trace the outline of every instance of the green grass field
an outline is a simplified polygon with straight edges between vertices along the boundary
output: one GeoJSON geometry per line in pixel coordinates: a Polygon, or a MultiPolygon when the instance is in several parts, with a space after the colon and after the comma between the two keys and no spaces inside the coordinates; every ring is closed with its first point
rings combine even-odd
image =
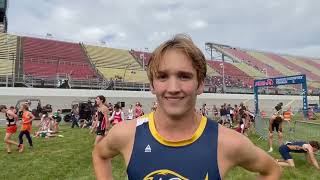
{"type": "MultiPolygon", "coordinates": [[[[63,138],[56,137],[51,139],[37,138],[33,138],[34,144],[34,148],[30,150],[25,140],[26,147],[24,153],[17,153],[15,146],[12,154],[7,154],[5,150],[4,143],[0,143],[0,162],[1,166],[0,171],[0,180],[15,180],[17,179],[22,180],[26,179],[31,180],[64,179],[81,179],[79,180],[95,179],[91,157],[91,152],[93,147],[94,135],[90,134],[88,129],[72,129],[66,125],[62,125],[61,127],[63,138]]],[[[285,168],[282,179],[289,179],[302,180],[306,179],[315,180],[320,179],[320,171],[318,171],[310,165],[306,163],[304,155],[295,154],[293,155],[296,165],[295,169],[285,168]]],[[[255,174],[249,172],[241,168],[234,168],[228,175],[226,179],[232,180],[255,179],[255,174]]],[[[116,180],[126,180],[125,166],[121,157],[116,157],[113,161],[113,172],[116,180]]],[[[249,136],[253,143],[265,150],[267,150],[267,142],[263,140],[258,140],[258,136],[253,134],[249,136]]],[[[0,134],[2,140],[4,137],[4,127],[1,127],[0,134]]],[[[276,151],[271,154],[276,158],[280,158],[280,155],[276,151]]],[[[12,139],[17,140],[17,132],[12,139]]]]}

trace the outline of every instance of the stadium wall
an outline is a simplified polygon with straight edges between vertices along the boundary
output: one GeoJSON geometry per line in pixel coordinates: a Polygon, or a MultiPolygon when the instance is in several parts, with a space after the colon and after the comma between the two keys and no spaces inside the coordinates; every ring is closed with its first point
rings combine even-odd
{"type": "MultiPolygon", "coordinates": [[[[130,104],[134,105],[137,101],[141,102],[146,113],[150,111],[151,106],[156,99],[154,95],[150,92],[138,91],[123,91],[101,90],[92,90],[70,89],[57,89],[35,88],[8,88],[2,87],[0,90],[0,104],[11,105],[15,105],[18,99],[33,98],[40,98],[42,105],[51,104],[54,110],[60,108],[70,108],[72,101],[88,100],[88,97],[95,97],[98,95],[103,95],[107,97],[107,102],[115,103],[119,101],[122,101],[126,103],[126,109],[130,104]]],[[[199,96],[197,100],[197,107],[200,108],[205,102],[210,109],[214,104],[218,107],[224,103],[230,104],[233,106],[242,102],[249,106],[249,109],[254,110],[254,98],[253,94],[222,94],[206,93],[199,96]]],[[[260,110],[271,111],[278,102],[283,102],[285,106],[289,102],[291,102],[290,106],[294,109],[302,108],[302,96],[271,95],[259,95],[260,110]]],[[[320,97],[308,96],[308,103],[318,103],[320,97]]]]}

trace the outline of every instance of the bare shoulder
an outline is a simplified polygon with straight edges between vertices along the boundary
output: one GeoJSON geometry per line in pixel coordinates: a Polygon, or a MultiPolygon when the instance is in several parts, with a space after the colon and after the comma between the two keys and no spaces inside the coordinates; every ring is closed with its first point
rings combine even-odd
{"type": "Polygon", "coordinates": [[[112,127],[107,136],[107,139],[109,139],[109,144],[114,148],[120,151],[121,151],[127,147],[133,139],[134,137],[136,125],[136,121],[138,120],[134,119],[136,120],[124,121],[112,127]]]}
{"type": "Polygon", "coordinates": [[[102,106],[101,109],[101,111],[106,112],[108,111],[108,107],[106,106],[102,106]]]}

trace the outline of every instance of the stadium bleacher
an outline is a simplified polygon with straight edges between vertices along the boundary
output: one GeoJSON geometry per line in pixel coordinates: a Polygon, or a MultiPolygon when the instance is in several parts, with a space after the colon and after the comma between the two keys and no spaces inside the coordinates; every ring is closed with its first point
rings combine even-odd
{"type": "Polygon", "coordinates": [[[37,77],[41,76],[46,77],[53,77],[58,74],[65,74],[75,79],[86,79],[94,77],[98,77],[94,69],[91,65],[84,52],[79,44],[59,41],[46,39],[42,39],[29,37],[23,37],[22,43],[23,47],[24,73],[28,75],[32,75],[37,77]],[[37,68],[41,69],[41,72],[38,72],[37,68]]]}
{"type": "MultiPolygon", "coordinates": [[[[265,64],[268,64],[274,69],[286,76],[295,75],[296,73],[288,68],[284,65],[279,62],[272,59],[262,53],[254,51],[247,51],[247,53],[256,59],[260,61],[265,64]]],[[[270,72],[268,71],[267,71],[268,73],[270,72]]]]}
{"type": "Polygon", "coordinates": [[[7,34],[3,33],[0,33],[0,75],[11,75],[14,73],[15,67],[16,49],[17,47],[17,37],[14,35],[7,34]]]}
{"type": "Polygon", "coordinates": [[[130,82],[134,81],[139,82],[149,82],[145,71],[143,71],[142,67],[136,59],[131,55],[129,51],[126,50],[95,46],[89,45],[85,45],[86,51],[92,62],[95,66],[103,75],[107,79],[124,79],[130,82]]]}
{"type": "MultiPolygon", "coordinates": [[[[116,80],[119,82],[148,83],[147,73],[142,66],[147,65],[151,56],[149,52],[119,49],[61,41],[57,40],[31,37],[23,37],[0,33],[0,75],[11,75],[15,74],[15,69],[19,69],[20,64],[14,64],[22,62],[24,75],[30,75],[36,78],[45,78],[70,77],[75,80],[101,79],[106,80],[116,80]],[[17,43],[21,41],[21,45],[18,47],[17,43]]],[[[226,87],[239,88],[252,88],[253,80],[259,78],[294,75],[297,74],[306,74],[310,89],[320,88],[320,60],[316,59],[289,56],[284,56],[272,53],[249,50],[245,50],[228,46],[215,45],[215,49],[226,56],[227,59],[224,63],[225,83],[226,87]]],[[[209,60],[207,63],[207,73],[206,84],[212,87],[216,86],[221,88],[223,83],[221,61],[215,61],[209,60]]]]}
{"type": "Polygon", "coordinates": [[[249,75],[255,79],[256,78],[265,78],[266,76],[265,72],[263,72],[255,68],[244,62],[237,62],[232,64],[239,69],[244,72],[248,75],[249,75]]]}
{"type": "Polygon", "coordinates": [[[311,73],[305,69],[299,66],[294,63],[293,63],[287,59],[279,55],[272,53],[265,53],[265,55],[281,63],[286,66],[286,67],[294,72],[294,74],[299,74],[303,73],[306,74],[308,79],[311,78],[311,79],[316,78],[318,77],[312,73],[311,73]]]}
{"type": "Polygon", "coordinates": [[[284,58],[288,59],[288,60],[294,64],[295,64],[301,68],[298,69],[303,71],[302,73],[308,74],[309,78],[313,79],[314,80],[319,80],[320,78],[320,70],[317,68],[306,63],[302,60],[297,57],[289,56],[284,56],[284,58]]]}
{"type": "Polygon", "coordinates": [[[225,48],[225,51],[227,51],[241,61],[243,61],[252,66],[256,69],[260,71],[263,71],[263,69],[267,69],[268,75],[268,76],[273,77],[278,76],[282,76],[284,75],[280,72],[276,70],[271,66],[269,64],[265,64],[261,62],[255,58],[251,56],[245,52],[241,50],[234,48],[225,48]]]}
{"type": "Polygon", "coordinates": [[[310,59],[304,58],[302,58],[303,61],[311,66],[316,67],[318,69],[320,69],[320,61],[318,64],[317,62],[310,59]]]}
{"type": "MultiPolygon", "coordinates": [[[[234,86],[238,87],[249,86],[253,84],[253,78],[233,65],[232,63],[225,62],[223,63],[226,76],[227,74],[228,82],[234,86]]],[[[222,74],[222,69],[221,65],[222,61],[217,61],[211,60],[206,62],[215,70],[221,74],[222,74]]]]}

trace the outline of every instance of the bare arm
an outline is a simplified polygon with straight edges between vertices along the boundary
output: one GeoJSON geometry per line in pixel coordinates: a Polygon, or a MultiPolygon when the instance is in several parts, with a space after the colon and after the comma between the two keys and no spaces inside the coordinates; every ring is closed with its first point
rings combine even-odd
{"type": "Polygon", "coordinates": [[[112,147],[112,143],[109,142],[112,141],[112,133],[109,133],[107,137],[103,139],[95,146],[92,154],[93,164],[97,180],[104,180],[113,179],[112,174],[112,170],[111,161],[112,157],[113,157],[120,153],[112,147]]]}
{"type": "Polygon", "coordinates": [[[107,136],[100,141],[94,148],[92,155],[93,160],[93,164],[97,180],[108,180],[113,179],[112,175],[112,171],[111,160],[114,156],[118,155],[126,142],[126,138],[122,138],[123,134],[123,132],[119,126],[114,126],[110,131],[107,136]]]}
{"type": "Polygon", "coordinates": [[[33,121],[35,118],[35,117],[30,111],[29,114],[28,114],[30,118],[30,120],[25,122],[25,123],[29,123],[33,121]]]}
{"type": "Polygon", "coordinates": [[[250,171],[257,172],[259,173],[259,179],[268,180],[273,180],[280,179],[281,171],[280,173],[280,168],[271,156],[270,156],[265,152],[261,149],[252,144],[250,140],[243,136],[242,136],[238,138],[241,145],[237,151],[238,162],[236,163],[241,166],[250,171]]]}
{"type": "Polygon", "coordinates": [[[308,162],[308,163],[312,164],[312,162],[310,156],[307,154],[305,154],[306,158],[308,162]]]}
{"type": "Polygon", "coordinates": [[[112,121],[114,119],[115,111],[113,111],[111,117],[110,116],[109,121],[112,121]]]}
{"type": "Polygon", "coordinates": [[[9,109],[6,113],[15,119],[16,122],[18,120],[18,116],[10,110],[9,109]]]}
{"type": "Polygon", "coordinates": [[[30,122],[34,120],[35,118],[35,117],[30,111],[29,115],[31,119],[30,118],[30,122]]]}
{"type": "Polygon", "coordinates": [[[97,120],[95,120],[92,122],[92,126],[90,132],[91,134],[96,130],[97,126],[97,120]]]}
{"type": "Polygon", "coordinates": [[[307,145],[308,155],[307,156],[309,157],[314,167],[315,166],[319,171],[320,169],[320,168],[316,158],[314,154],[313,149],[311,145],[309,145],[308,147],[307,145]]]}
{"type": "Polygon", "coordinates": [[[104,119],[105,123],[105,127],[106,131],[105,130],[105,135],[107,135],[108,131],[109,118],[108,115],[109,111],[107,107],[106,107],[103,109],[103,113],[105,118],[104,119]]]}

